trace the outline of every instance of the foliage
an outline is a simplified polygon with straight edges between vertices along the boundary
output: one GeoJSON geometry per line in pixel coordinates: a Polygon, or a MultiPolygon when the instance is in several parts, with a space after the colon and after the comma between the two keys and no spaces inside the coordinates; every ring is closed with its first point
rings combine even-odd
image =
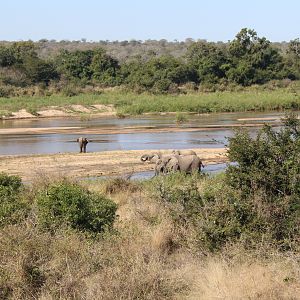
{"type": "Polygon", "coordinates": [[[176,123],[183,123],[188,121],[188,120],[187,116],[179,112],[177,112],[176,115],[176,123]]]}
{"type": "Polygon", "coordinates": [[[236,36],[234,40],[229,43],[229,63],[226,67],[226,75],[229,81],[232,81],[242,85],[261,84],[273,79],[280,79],[285,76],[281,72],[283,66],[281,57],[278,50],[272,47],[270,42],[265,38],[259,38],[254,30],[243,28],[236,36]]]}
{"type": "Polygon", "coordinates": [[[197,82],[204,82],[217,83],[220,79],[225,77],[224,67],[227,61],[226,53],[224,49],[217,47],[214,43],[200,42],[202,41],[191,44],[188,48],[187,53],[187,59],[188,63],[197,73],[197,82]]]}
{"type": "Polygon", "coordinates": [[[73,83],[83,86],[93,86],[110,87],[121,86],[128,90],[139,93],[148,92],[155,94],[174,94],[186,92],[184,86],[188,83],[194,86],[200,85],[200,91],[217,91],[230,90],[238,85],[247,86],[266,83],[275,80],[287,79],[294,80],[300,79],[299,39],[294,39],[285,47],[279,47],[263,37],[259,37],[254,30],[243,28],[232,41],[215,43],[202,40],[195,42],[189,39],[181,43],[175,42],[173,51],[168,51],[168,44],[166,40],[157,41],[156,50],[148,45],[149,41],[143,43],[139,41],[109,42],[103,41],[99,43],[100,47],[95,43],[82,47],[77,43],[75,49],[71,47],[71,43],[63,40],[59,44],[60,52],[50,58],[45,59],[44,53],[46,45],[52,44],[47,41],[35,43],[31,41],[8,43],[0,43],[0,80],[6,85],[22,86],[22,87],[35,85],[41,83],[49,85],[51,81],[59,81],[61,85],[68,85],[73,83]],[[108,44],[120,46],[113,51],[108,51],[108,44]],[[142,49],[146,47],[148,51],[143,50],[134,55],[134,48],[142,49]],[[182,50],[177,54],[176,47],[182,50]],[[129,52],[123,55],[124,50],[129,52]]]}
{"type": "Polygon", "coordinates": [[[293,79],[300,79],[300,42],[299,38],[291,41],[290,42],[288,46],[287,54],[285,58],[285,66],[287,70],[288,74],[288,78],[293,79]]]}
{"type": "Polygon", "coordinates": [[[152,181],[155,188],[154,194],[169,210],[176,225],[190,228],[195,244],[204,251],[217,251],[229,243],[241,243],[247,248],[252,248],[260,244],[266,244],[273,245],[281,250],[296,250],[300,236],[300,207],[299,203],[300,191],[300,121],[292,115],[288,115],[283,121],[283,127],[275,130],[266,125],[254,138],[244,131],[238,131],[235,136],[229,139],[229,159],[238,165],[228,166],[225,174],[214,178],[192,177],[176,174],[168,176],[159,176],[152,181]]]}
{"type": "Polygon", "coordinates": [[[153,57],[148,61],[144,62],[139,58],[123,65],[121,71],[124,79],[124,83],[129,85],[136,90],[138,88],[143,91],[143,90],[147,90],[151,91],[155,93],[164,93],[168,92],[171,88],[173,84],[177,85],[187,83],[185,82],[191,81],[195,77],[192,70],[181,60],[170,56],[162,56],[160,57],[153,57]]]}
{"type": "Polygon", "coordinates": [[[9,224],[15,223],[21,220],[23,216],[26,212],[28,208],[27,204],[22,198],[20,194],[22,187],[21,177],[15,176],[11,176],[4,173],[0,173],[0,200],[1,198],[0,205],[0,226],[3,226],[9,224]]]}
{"type": "Polygon", "coordinates": [[[116,215],[115,215],[117,207],[115,203],[101,195],[89,192],[89,191],[76,184],[65,182],[51,184],[46,190],[41,191],[37,197],[36,201],[38,210],[38,217],[41,227],[54,230],[62,226],[70,226],[71,228],[94,233],[98,233],[111,228],[115,219],[116,215]]]}
{"type": "Polygon", "coordinates": [[[272,239],[278,243],[284,248],[292,248],[294,243],[299,238],[300,210],[299,202],[300,192],[300,121],[293,115],[289,115],[283,121],[283,126],[280,130],[275,130],[266,125],[258,134],[256,138],[251,138],[248,132],[242,131],[237,132],[235,136],[229,139],[229,157],[231,161],[236,161],[238,166],[230,166],[226,172],[226,182],[236,190],[241,192],[241,201],[250,205],[255,220],[260,220],[259,223],[264,225],[258,227],[259,232],[268,232],[272,239]]]}
{"type": "Polygon", "coordinates": [[[283,129],[275,130],[270,126],[266,125],[259,132],[256,138],[251,138],[249,132],[242,130],[238,131],[234,137],[229,139],[229,148],[228,152],[230,160],[237,162],[238,166],[230,166],[226,174],[229,182],[232,186],[241,190],[248,194],[261,190],[268,198],[286,196],[300,196],[300,122],[295,115],[289,115],[283,121],[283,129]]]}

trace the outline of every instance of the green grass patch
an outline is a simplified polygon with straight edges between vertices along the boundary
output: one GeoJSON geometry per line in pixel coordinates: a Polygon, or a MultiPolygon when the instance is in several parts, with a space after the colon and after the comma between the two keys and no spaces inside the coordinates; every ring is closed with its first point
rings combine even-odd
{"type": "Polygon", "coordinates": [[[231,91],[208,93],[192,92],[194,93],[175,95],[157,95],[128,93],[117,91],[105,91],[99,95],[93,94],[84,94],[76,95],[71,97],[58,95],[46,96],[28,96],[8,98],[0,98],[0,110],[9,112],[16,111],[23,108],[29,111],[37,111],[42,108],[46,108],[50,106],[67,107],[74,104],[88,105],[99,104],[113,104],[119,115],[138,115],[144,113],[175,112],[201,113],[222,112],[253,111],[300,109],[300,85],[297,83],[291,87],[272,90],[261,87],[256,87],[246,88],[241,91],[231,91]]]}

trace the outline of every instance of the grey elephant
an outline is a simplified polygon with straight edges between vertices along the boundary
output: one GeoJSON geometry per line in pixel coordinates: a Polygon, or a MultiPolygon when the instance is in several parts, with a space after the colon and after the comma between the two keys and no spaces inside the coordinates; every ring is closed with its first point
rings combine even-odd
{"type": "Polygon", "coordinates": [[[179,162],[177,158],[174,156],[166,156],[157,160],[155,167],[155,175],[172,173],[180,170],[179,166],[179,162]]]}
{"type": "Polygon", "coordinates": [[[77,137],[77,141],[79,145],[80,149],[80,153],[84,152],[85,154],[86,152],[86,147],[89,141],[87,138],[83,137],[79,137],[78,139],[77,137]]]}
{"type": "Polygon", "coordinates": [[[172,154],[177,155],[197,155],[195,151],[191,150],[187,150],[187,149],[185,150],[174,150],[173,149],[172,154]]]}
{"type": "Polygon", "coordinates": [[[145,154],[141,156],[141,161],[146,162],[152,163],[156,163],[162,156],[163,155],[159,152],[154,153],[146,154],[145,154]]]}
{"type": "Polygon", "coordinates": [[[201,167],[203,167],[203,164],[199,157],[195,155],[188,155],[184,156],[180,155],[174,155],[164,159],[159,159],[156,164],[155,170],[155,174],[157,175],[161,173],[165,174],[178,171],[183,172],[187,174],[190,174],[194,172],[201,172],[201,167]]]}

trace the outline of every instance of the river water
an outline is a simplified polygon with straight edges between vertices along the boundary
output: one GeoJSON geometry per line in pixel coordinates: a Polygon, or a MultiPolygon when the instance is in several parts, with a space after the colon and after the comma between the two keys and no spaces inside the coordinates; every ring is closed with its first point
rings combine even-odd
{"type": "MultiPolygon", "coordinates": [[[[37,119],[9,120],[4,120],[0,121],[0,129],[11,128],[40,128],[63,127],[76,127],[98,129],[108,128],[113,129],[118,133],[112,134],[95,134],[95,129],[93,134],[86,134],[85,136],[92,141],[87,148],[88,152],[115,150],[154,149],[173,149],[196,148],[223,148],[227,140],[226,138],[232,136],[233,130],[226,128],[208,128],[212,125],[223,126],[232,124],[255,123],[262,123],[262,120],[240,120],[238,119],[257,118],[274,118],[281,117],[285,114],[281,112],[265,112],[261,113],[253,112],[245,113],[225,113],[201,115],[189,115],[187,123],[180,125],[181,128],[198,127],[202,127],[201,131],[186,132],[140,133],[122,133],[121,129],[125,127],[140,127],[163,128],[176,127],[175,119],[175,115],[133,117],[124,119],[110,118],[100,118],[85,120],[78,118],[37,119]]],[[[63,133],[52,133],[28,134],[20,132],[18,134],[6,133],[0,134],[0,154],[5,155],[28,154],[44,154],[68,152],[78,152],[78,146],[76,142],[78,135],[73,133],[71,129],[63,133]]],[[[273,120],[267,120],[263,122],[278,122],[273,120]]],[[[257,128],[250,128],[252,132],[257,128]]]]}

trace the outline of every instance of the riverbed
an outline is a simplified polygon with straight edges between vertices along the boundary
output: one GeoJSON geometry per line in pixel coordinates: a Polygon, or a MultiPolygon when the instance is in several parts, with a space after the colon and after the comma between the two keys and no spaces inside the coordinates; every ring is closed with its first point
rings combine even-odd
{"type": "Polygon", "coordinates": [[[47,154],[74,152],[78,151],[76,140],[79,136],[85,136],[91,141],[86,149],[90,152],[125,150],[159,149],[210,148],[224,148],[227,142],[227,137],[231,137],[235,128],[243,126],[248,127],[250,131],[254,132],[265,122],[274,125],[280,124],[279,120],[285,114],[281,112],[265,112],[261,113],[248,112],[244,113],[230,113],[187,115],[187,122],[177,125],[174,115],[156,116],[151,115],[121,119],[115,118],[92,118],[88,119],[80,118],[65,118],[5,120],[0,121],[0,155],[47,154]]]}

